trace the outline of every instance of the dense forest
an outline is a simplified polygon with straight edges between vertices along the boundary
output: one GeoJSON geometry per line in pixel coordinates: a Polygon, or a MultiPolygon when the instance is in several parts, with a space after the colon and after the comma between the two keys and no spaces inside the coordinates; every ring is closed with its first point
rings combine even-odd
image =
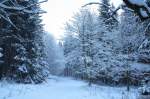
{"type": "Polygon", "coordinates": [[[86,5],[77,13],[73,16],[72,20],[68,21],[65,26],[64,48],[64,53],[66,60],[66,66],[64,70],[64,75],[69,76],[88,81],[90,86],[93,83],[102,84],[113,85],[126,85],[129,91],[129,86],[133,86],[133,85],[137,86],[142,85],[150,81],[150,76],[150,35],[149,31],[150,27],[149,22],[149,18],[144,17],[140,15],[138,17],[134,14],[136,13],[133,8],[132,10],[123,7],[123,11],[116,13],[116,9],[113,4],[110,4],[109,0],[101,0],[101,3],[91,3],[86,5]],[[97,11],[93,11],[89,6],[93,4],[98,4],[99,7],[97,11]]]}
{"type": "Polygon", "coordinates": [[[66,62],[65,75],[68,76],[72,76],[83,79],[87,80],[90,82],[98,82],[100,81],[109,84],[125,84],[129,83],[132,85],[138,85],[142,84],[142,81],[150,78],[150,70],[149,66],[150,60],[150,55],[149,50],[150,52],[149,25],[149,19],[143,21],[140,17],[135,17],[135,13],[127,9],[126,9],[119,13],[115,13],[114,17],[110,16],[110,9],[113,11],[115,10],[115,7],[109,3],[109,0],[101,0],[104,5],[100,5],[98,10],[98,14],[92,10],[88,6],[81,9],[80,12],[76,13],[72,19],[66,25],[66,34],[64,40],[64,53],[66,58],[66,62]],[[109,7],[109,8],[106,8],[106,4],[109,7]]]}
{"type": "MultiPolygon", "coordinates": [[[[47,2],[47,0],[0,0],[0,88],[3,92],[0,91],[0,99],[6,99],[13,96],[11,92],[8,93],[7,98],[2,94],[7,88],[3,87],[3,85],[12,85],[15,83],[17,88],[20,84],[23,86],[31,87],[30,85],[38,87],[38,85],[48,83],[42,90],[48,89],[50,92],[56,88],[56,94],[60,86],[67,97],[67,87],[70,91],[70,87],[75,89],[80,86],[80,91],[86,92],[88,90],[83,91],[82,89],[87,83],[89,90],[100,92],[95,88],[102,88],[106,85],[105,90],[111,89],[111,85],[116,91],[120,95],[112,96],[108,99],[138,99],[135,93],[138,93],[139,99],[149,99],[150,95],[150,22],[150,0],[122,0],[124,3],[116,8],[115,4],[110,2],[112,0],[100,0],[100,2],[90,2],[80,7],[79,11],[74,14],[73,17],[64,24],[64,34],[61,40],[56,40],[48,30],[48,32],[44,30],[44,24],[42,24],[43,19],[40,17],[47,12],[42,10],[40,5],[47,2]],[[122,88],[123,87],[127,87],[127,92],[122,88]],[[142,95],[147,98],[141,98],[140,95],[142,95]],[[130,90],[137,90],[132,92],[129,93],[130,90]],[[98,8],[93,10],[93,6],[98,8]],[[121,89],[116,89],[117,87],[121,87],[121,89]],[[120,94],[118,90],[122,90],[120,94]],[[127,93],[128,97],[125,97],[127,93]]],[[[85,99],[96,99],[91,94],[84,96],[78,95],[84,97],[92,96],[85,99]]],[[[67,98],[61,98],[70,99],[69,95],[67,98]]],[[[107,96],[107,92],[103,93],[107,96]]],[[[96,97],[97,98],[101,97],[101,95],[96,97]]],[[[42,99],[42,96],[37,98],[42,99]]],[[[99,98],[102,99],[107,99],[108,98],[99,98]]],[[[109,92],[113,94],[113,91],[109,92]]],[[[42,95],[45,95],[45,91],[42,95]]],[[[27,96],[29,99],[32,98],[27,96]]],[[[58,96],[56,95],[52,97],[58,96]]]]}

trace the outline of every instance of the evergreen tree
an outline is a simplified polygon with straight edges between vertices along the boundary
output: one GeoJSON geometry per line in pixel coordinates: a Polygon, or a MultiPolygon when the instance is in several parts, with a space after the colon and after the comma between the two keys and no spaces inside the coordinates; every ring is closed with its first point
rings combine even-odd
{"type": "MultiPolygon", "coordinates": [[[[110,31],[111,31],[115,28],[117,27],[118,21],[117,23],[116,19],[113,18],[110,14],[111,10],[110,12],[110,9],[114,10],[115,8],[113,4],[110,4],[110,0],[101,0],[102,5],[99,6],[99,20],[104,20],[102,21],[106,24],[104,25],[108,27],[106,28],[110,31]]],[[[116,15],[114,16],[117,16],[117,12],[116,15]]]]}
{"type": "MultiPolygon", "coordinates": [[[[15,25],[18,28],[14,28],[10,23],[5,20],[1,19],[0,21],[2,22],[0,35],[2,35],[3,39],[1,46],[3,49],[3,54],[4,54],[2,58],[4,62],[1,65],[2,70],[1,74],[4,77],[8,78],[17,82],[30,83],[39,83],[43,81],[44,79],[45,74],[44,67],[46,65],[44,61],[44,52],[43,37],[43,33],[40,16],[37,12],[38,11],[40,10],[39,6],[35,5],[27,8],[30,12],[26,13],[11,10],[8,10],[8,13],[10,13],[9,17],[15,25]]],[[[17,6],[26,7],[31,5],[34,4],[38,3],[38,0],[24,0],[18,1],[14,0],[9,0],[5,3],[6,5],[17,6]]]]}
{"type": "MultiPolygon", "coordinates": [[[[89,81],[101,81],[105,83],[106,84],[124,84],[128,85],[128,90],[130,84],[138,85],[141,81],[140,80],[146,78],[144,77],[140,78],[140,74],[147,73],[146,71],[138,70],[138,67],[134,66],[136,62],[137,58],[142,57],[148,61],[149,54],[145,54],[149,52],[149,46],[150,42],[146,39],[144,43],[143,40],[147,37],[143,35],[144,27],[145,27],[139,18],[136,18],[132,12],[128,12],[130,11],[126,9],[124,13],[120,15],[120,21],[119,25],[115,24],[116,20],[112,19],[110,15],[109,16],[109,11],[108,7],[113,8],[113,6],[110,6],[108,0],[102,0],[102,3],[99,10],[100,12],[98,18],[96,14],[92,15],[88,14],[87,12],[83,10],[80,13],[76,14],[75,19],[74,17],[67,26],[66,33],[67,31],[67,36],[64,40],[64,52],[66,59],[66,66],[65,71],[66,75],[74,76],[78,76],[79,78],[83,78],[89,81]],[[96,16],[95,18],[92,16],[96,16]]],[[[142,65],[138,63],[141,67],[142,69],[142,65]]]]}
{"type": "MultiPolygon", "coordinates": [[[[106,20],[110,18],[109,13],[109,8],[107,8],[110,7],[109,0],[101,0],[102,5],[100,5],[99,10],[99,14],[100,18],[104,18],[104,20],[106,20]],[[105,6],[109,6],[107,7],[105,6]]],[[[108,24],[107,21],[106,24],[108,24]]]]}
{"type": "Polygon", "coordinates": [[[68,66],[69,66],[75,69],[75,75],[80,75],[80,78],[87,79],[91,82],[90,83],[91,85],[92,75],[93,75],[92,68],[92,59],[93,55],[92,53],[93,41],[96,29],[96,25],[95,22],[96,18],[94,18],[94,17],[90,11],[83,9],[80,13],[76,14],[73,21],[72,20],[71,24],[68,24],[66,30],[69,34],[65,39],[64,46],[64,52],[66,57],[69,57],[67,61],[67,68],[69,68],[68,66]],[[74,58],[69,58],[73,55],[74,53],[74,58]]]}
{"type": "Polygon", "coordinates": [[[145,38],[143,34],[144,28],[144,27],[141,22],[139,18],[135,18],[134,15],[135,14],[127,10],[126,10],[122,13],[121,18],[121,22],[119,26],[119,29],[120,33],[118,38],[119,38],[121,42],[120,43],[122,44],[120,44],[122,48],[121,48],[123,53],[129,54],[137,52],[137,50],[142,42],[143,42],[144,38],[145,38]]]}

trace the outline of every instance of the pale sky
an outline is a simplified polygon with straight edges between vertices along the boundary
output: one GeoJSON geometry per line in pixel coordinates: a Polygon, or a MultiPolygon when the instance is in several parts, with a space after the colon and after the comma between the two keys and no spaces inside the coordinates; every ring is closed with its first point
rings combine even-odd
{"type": "MultiPolygon", "coordinates": [[[[65,22],[66,22],[72,17],[75,12],[77,12],[80,7],[85,4],[89,2],[98,2],[101,0],[49,0],[49,1],[43,4],[42,5],[42,9],[46,11],[47,11],[47,13],[43,15],[42,20],[43,18],[43,24],[45,24],[45,27],[44,27],[47,32],[48,30],[48,32],[53,34],[56,39],[59,39],[62,34],[63,36],[63,29],[65,22]]],[[[117,4],[117,5],[123,0],[111,0],[117,4]]]]}

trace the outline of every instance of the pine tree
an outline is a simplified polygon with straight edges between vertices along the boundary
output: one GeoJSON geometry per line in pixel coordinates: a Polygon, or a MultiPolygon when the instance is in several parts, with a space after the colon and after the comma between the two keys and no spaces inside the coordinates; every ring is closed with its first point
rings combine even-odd
{"type": "MultiPolygon", "coordinates": [[[[99,6],[99,18],[100,22],[102,19],[105,24],[106,27],[107,25],[107,29],[110,31],[111,31],[115,28],[117,27],[118,21],[117,23],[116,19],[113,18],[110,14],[111,10],[110,12],[110,9],[114,10],[115,8],[113,4],[111,6],[110,4],[110,0],[101,0],[102,5],[99,6]]],[[[117,15],[118,14],[114,15],[117,16],[117,15]]]]}
{"type": "Polygon", "coordinates": [[[106,6],[110,7],[109,0],[101,0],[101,3],[104,4],[104,5],[100,5],[99,11],[100,13],[99,13],[101,19],[101,17],[105,18],[105,20],[109,19],[110,17],[108,13],[109,13],[109,9],[106,6]],[[106,6],[105,5],[106,5],[106,6]]]}
{"type": "MultiPolygon", "coordinates": [[[[18,28],[14,28],[9,22],[6,22],[6,20],[1,19],[2,23],[0,29],[1,27],[1,35],[3,36],[3,40],[1,46],[3,49],[3,54],[4,54],[2,58],[4,62],[1,66],[2,70],[2,72],[1,72],[3,76],[4,77],[8,78],[17,82],[30,83],[39,83],[43,81],[44,79],[44,72],[43,70],[45,65],[44,58],[44,54],[43,49],[44,47],[42,39],[43,33],[44,33],[42,29],[41,21],[40,17],[38,13],[35,13],[39,10],[40,10],[39,6],[35,5],[35,6],[28,7],[27,11],[28,10],[33,12],[30,13],[16,12],[10,9],[9,11],[8,9],[8,13],[10,13],[9,17],[15,25],[18,28]]],[[[27,0],[29,1],[23,0],[19,1],[13,0],[15,1],[10,1],[6,2],[6,5],[19,6],[17,5],[22,6],[24,7],[32,5],[30,4],[34,4],[38,3],[38,0],[27,0]]]]}

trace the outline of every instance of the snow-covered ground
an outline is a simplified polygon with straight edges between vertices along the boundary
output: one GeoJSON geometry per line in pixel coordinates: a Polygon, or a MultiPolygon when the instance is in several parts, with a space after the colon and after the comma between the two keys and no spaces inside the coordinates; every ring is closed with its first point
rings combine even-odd
{"type": "Polygon", "coordinates": [[[133,89],[127,94],[126,90],[125,88],[115,87],[117,88],[111,87],[110,87],[94,85],[91,87],[89,87],[87,83],[82,81],[77,81],[70,78],[66,78],[56,77],[52,76],[51,79],[47,80],[48,81],[43,84],[35,85],[14,84],[0,83],[0,99],[136,99],[137,93],[135,89],[133,89]]]}

